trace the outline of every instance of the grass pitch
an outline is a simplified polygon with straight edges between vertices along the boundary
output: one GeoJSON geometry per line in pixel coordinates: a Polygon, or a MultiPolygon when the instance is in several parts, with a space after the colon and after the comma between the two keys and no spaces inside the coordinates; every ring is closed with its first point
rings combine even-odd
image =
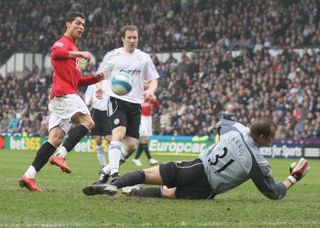
{"type": "MultiPolygon", "coordinates": [[[[34,158],[35,152],[25,151],[14,151],[0,150],[0,227],[181,227],[270,227],[320,227],[320,160],[310,160],[311,170],[304,179],[287,192],[287,196],[283,200],[273,201],[263,196],[250,181],[227,193],[219,195],[213,200],[183,200],[151,199],[125,196],[120,193],[112,197],[103,195],[91,197],[83,195],[81,189],[96,179],[99,167],[96,155],[91,153],[69,153],[67,161],[72,170],[72,174],[62,173],[59,169],[48,164],[37,176],[37,184],[45,191],[40,193],[31,192],[18,186],[18,179],[23,174],[34,158]]],[[[274,175],[277,180],[281,181],[288,176],[288,166],[294,160],[276,159],[270,159],[274,175]]],[[[173,160],[189,160],[195,158],[188,156],[165,156],[154,155],[154,158],[162,162],[173,160]]],[[[128,171],[138,169],[130,160],[121,169],[122,174],[128,171]]],[[[143,154],[142,162],[147,168],[147,162],[143,154]]]]}

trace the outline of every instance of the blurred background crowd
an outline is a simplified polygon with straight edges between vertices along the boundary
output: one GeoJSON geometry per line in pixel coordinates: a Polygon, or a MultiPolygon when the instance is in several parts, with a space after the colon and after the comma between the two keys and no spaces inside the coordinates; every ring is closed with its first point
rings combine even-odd
{"type": "MultiPolygon", "coordinates": [[[[235,107],[234,114],[238,121],[248,125],[255,117],[270,116],[278,126],[276,138],[320,138],[320,52],[316,51],[307,52],[305,48],[316,48],[320,46],[320,2],[315,0],[272,0],[268,1],[258,0],[239,1],[231,0],[163,0],[150,2],[146,0],[97,0],[94,5],[90,0],[76,1],[58,0],[54,1],[18,0],[0,1],[0,66],[14,53],[20,51],[47,54],[54,41],[60,37],[64,30],[65,14],[74,8],[87,14],[86,33],[78,45],[80,50],[88,50],[94,54],[98,60],[96,65],[89,65],[86,73],[94,72],[104,54],[113,48],[122,46],[119,28],[126,24],[136,24],[140,29],[140,37],[139,48],[150,53],[160,75],[157,97],[161,105],[160,109],[155,112],[153,118],[154,133],[162,135],[207,135],[214,129],[226,105],[231,103],[235,107]],[[171,55],[164,61],[160,61],[155,52],[182,52],[182,57],[179,61],[171,55]],[[299,54],[295,52],[296,47],[304,50],[299,54]],[[232,51],[238,51],[236,55],[232,55],[232,51]],[[192,50],[191,56],[186,54],[192,50]]],[[[22,134],[47,136],[48,112],[47,107],[51,76],[39,71],[39,66],[33,65],[32,69],[25,68],[21,79],[14,74],[0,76],[0,134],[22,134]]],[[[79,90],[82,96],[84,90],[79,90]]]]}

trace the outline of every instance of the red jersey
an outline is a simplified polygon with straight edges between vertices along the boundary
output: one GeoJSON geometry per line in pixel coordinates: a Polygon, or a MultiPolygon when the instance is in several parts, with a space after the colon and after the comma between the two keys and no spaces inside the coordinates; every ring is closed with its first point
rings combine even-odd
{"type": "Polygon", "coordinates": [[[68,94],[76,94],[78,86],[86,86],[97,82],[96,76],[91,76],[81,77],[80,63],[81,59],[80,57],[73,58],[69,58],[69,51],[78,51],[74,41],[68,36],[64,35],[61,39],[57,40],[52,46],[50,55],[51,59],[51,63],[53,68],[53,83],[52,88],[50,94],[51,97],[58,96],[62,96],[68,94]]]}
{"type": "Polygon", "coordinates": [[[151,112],[152,110],[150,109],[155,108],[155,109],[159,108],[159,104],[156,99],[154,99],[154,98],[147,102],[145,100],[144,103],[141,104],[141,115],[144,116],[151,116],[151,112]]]}

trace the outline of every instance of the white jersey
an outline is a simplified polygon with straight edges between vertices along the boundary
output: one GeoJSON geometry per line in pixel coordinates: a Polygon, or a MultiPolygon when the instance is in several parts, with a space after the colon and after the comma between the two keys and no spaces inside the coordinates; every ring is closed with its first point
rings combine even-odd
{"type": "Polygon", "coordinates": [[[263,156],[259,154],[259,145],[255,143],[250,134],[250,129],[237,122],[226,120],[221,120],[218,125],[220,129],[220,141],[202,152],[200,156],[204,166],[206,174],[214,194],[217,194],[225,192],[241,184],[250,179],[252,179],[255,184],[262,193],[271,198],[275,199],[282,198],[286,192],[286,188],[282,183],[276,184],[272,177],[271,168],[267,160],[263,156]]]}
{"type": "Polygon", "coordinates": [[[91,85],[87,87],[87,89],[85,93],[85,100],[84,98],[86,105],[88,105],[89,106],[92,101],[91,107],[98,110],[102,111],[106,111],[108,107],[108,102],[109,96],[104,93],[102,99],[98,99],[96,96],[96,92],[98,88],[98,83],[102,83],[101,87],[104,89],[106,86],[106,80],[104,80],[102,81],[91,85]]]}
{"type": "Polygon", "coordinates": [[[118,48],[106,53],[98,69],[97,73],[102,72],[106,74],[108,78],[106,79],[107,83],[105,89],[106,94],[110,96],[115,97],[121,100],[139,104],[143,103],[144,81],[150,81],[159,78],[159,75],[149,55],[146,53],[136,48],[133,53],[128,53],[123,50],[123,48],[118,48]],[[112,92],[110,87],[111,81],[111,75],[116,72],[120,72],[122,71],[127,73],[132,76],[133,82],[132,90],[128,94],[124,95],[117,95],[112,92]]]}

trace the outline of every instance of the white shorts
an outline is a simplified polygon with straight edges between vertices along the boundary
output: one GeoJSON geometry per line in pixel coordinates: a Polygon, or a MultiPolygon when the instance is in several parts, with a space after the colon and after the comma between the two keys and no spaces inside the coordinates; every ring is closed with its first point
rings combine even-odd
{"type": "Polygon", "coordinates": [[[141,121],[139,131],[140,136],[151,136],[152,134],[152,117],[150,116],[141,116],[141,121]]]}
{"type": "Polygon", "coordinates": [[[61,97],[54,97],[54,98],[50,100],[49,107],[50,114],[49,121],[48,131],[57,126],[60,126],[63,131],[67,134],[70,129],[72,126],[71,118],[77,113],[79,112],[81,113],[90,115],[90,113],[86,105],[82,99],[76,94],[69,94],[61,97]]]}

